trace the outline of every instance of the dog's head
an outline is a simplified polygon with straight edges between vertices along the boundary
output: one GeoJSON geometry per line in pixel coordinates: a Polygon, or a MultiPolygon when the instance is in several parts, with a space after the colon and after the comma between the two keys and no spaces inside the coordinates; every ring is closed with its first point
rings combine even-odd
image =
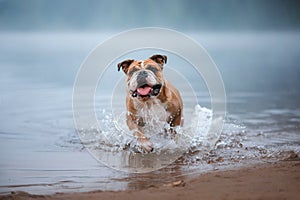
{"type": "Polygon", "coordinates": [[[158,96],[164,83],[163,72],[162,74],[164,64],[166,64],[167,60],[167,56],[163,55],[154,55],[149,58],[143,61],[139,60],[126,60],[118,64],[118,71],[123,70],[127,77],[127,90],[132,98],[137,98],[138,100],[145,101],[152,97],[158,96]]]}

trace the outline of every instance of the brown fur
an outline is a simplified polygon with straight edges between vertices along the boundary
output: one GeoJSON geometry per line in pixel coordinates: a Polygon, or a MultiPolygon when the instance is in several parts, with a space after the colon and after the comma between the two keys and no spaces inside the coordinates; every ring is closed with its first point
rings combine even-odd
{"type": "MultiPolygon", "coordinates": [[[[182,115],[183,103],[179,91],[174,87],[172,83],[165,79],[163,75],[163,69],[164,65],[167,61],[167,56],[163,55],[154,55],[147,59],[143,61],[144,66],[151,66],[155,71],[156,80],[163,84],[162,85],[160,92],[155,98],[159,99],[161,104],[165,105],[166,111],[171,114],[166,120],[170,125],[171,127],[180,126],[182,125],[182,115]]],[[[127,116],[127,124],[130,130],[135,130],[134,135],[137,138],[139,146],[145,151],[143,152],[148,152],[152,150],[152,143],[149,138],[146,138],[143,132],[144,120],[136,115],[139,108],[134,105],[139,104],[147,104],[148,106],[152,106],[154,102],[150,99],[145,100],[141,100],[137,98],[132,98],[128,86],[130,81],[133,73],[137,71],[142,70],[142,61],[132,60],[126,60],[118,64],[118,70],[122,69],[127,76],[127,90],[126,105],[128,113],[127,116]]]]}

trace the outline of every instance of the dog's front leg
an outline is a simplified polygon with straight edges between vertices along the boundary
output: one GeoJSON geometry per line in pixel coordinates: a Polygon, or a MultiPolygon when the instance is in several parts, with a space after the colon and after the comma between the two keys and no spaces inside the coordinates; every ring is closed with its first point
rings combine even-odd
{"type": "Polygon", "coordinates": [[[182,114],[182,110],[180,109],[174,109],[177,111],[172,113],[171,114],[167,120],[167,123],[170,125],[170,129],[166,131],[166,132],[170,133],[172,138],[175,138],[177,133],[176,131],[176,127],[182,126],[183,124],[182,114]]]}
{"type": "Polygon", "coordinates": [[[147,153],[152,151],[153,149],[153,145],[149,138],[147,138],[144,134],[142,130],[142,127],[144,124],[142,119],[137,117],[133,114],[132,113],[128,113],[127,116],[127,120],[126,118],[127,124],[128,126],[131,131],[134,131],[133,135],[137,138],[137,143],[138,147],[142,149],[143,151],[147,153]]]}

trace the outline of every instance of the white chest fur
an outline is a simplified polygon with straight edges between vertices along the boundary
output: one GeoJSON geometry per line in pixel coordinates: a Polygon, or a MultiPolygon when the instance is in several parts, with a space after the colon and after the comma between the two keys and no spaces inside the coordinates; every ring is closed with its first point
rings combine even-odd
{"type": "Polygon", "coordinates": [[[137,116],[142,118],[144,123],[145,123],[145,127],[143,128],[148,128],[163,129],[166,123],[167,118],[170,116],[170,113],[166,111],[167,106],[166,104],[162,104],[159,99],[154,98],[149,100],[145,102],[135,102],[135,107],[137,111],[137,116]]]}

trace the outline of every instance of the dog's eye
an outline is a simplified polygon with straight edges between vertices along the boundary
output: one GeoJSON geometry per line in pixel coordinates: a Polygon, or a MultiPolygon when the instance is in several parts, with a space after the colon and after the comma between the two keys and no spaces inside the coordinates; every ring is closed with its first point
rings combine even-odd
{"type": "Polygon", "coordinates": [[[151,66],[148,66],[145,68],[151,71],[155,74],[157,73],[158,69],[156,67],[149,65],[151,66]]]}
{"type": "Polygon", "coordinates": [[[138,69],[134,67],[133,69],[132,69],[128,72],[131,77],[134,73],[134,72],[138,71],[138,69]]]}

